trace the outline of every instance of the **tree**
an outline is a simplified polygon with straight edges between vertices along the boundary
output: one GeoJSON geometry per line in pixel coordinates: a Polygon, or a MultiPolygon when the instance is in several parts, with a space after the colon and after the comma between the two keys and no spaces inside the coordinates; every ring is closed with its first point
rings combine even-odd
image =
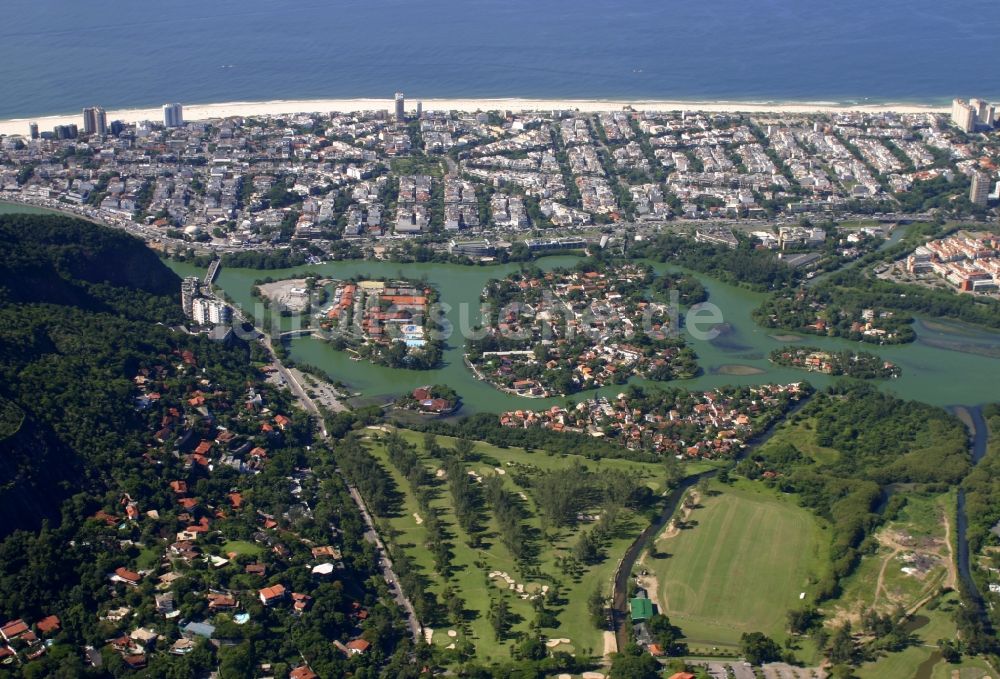
{"type": "Polygon", "coordinates": [[[537,636],[529,636],[520,643],[516,650],[517,656],[524,660],[543,660],[547,655],[546,645],[537,636]]]}
{"type": "Polygon", "coordinates": [[[621,653],[611,655],[612,664],[608,675],[609,679],[659,679],[661,667],[657,660],[650,655],[644,652],[636,645],[632,644],[624,649],[621,653]]]}
{"type": "Polygon", "coordinates": [[[455,455],[459,460],[464,461],[468,460],[472,455],[475,449],[475,444],[467,438],[462,437],[456,440],[454,446],[455,455]]]}
{"type": "Polygon", "coordinates": [[[832,638],[831,645],[828,654],[830,661],[835,664],[853,664],[856,660],[856,648],[852,633],[851,623],[847,621],[844,625],[837,629],[832,638]]]}
{"type": "Polygon", "coordinates": [[[759,632],[752,632],[742,634],[740,641],[740,652],[749,663],[757,665],[780,660],[782,656],[781,648],[774,640],[759,632]]]}
{"type": "Polygon", "coordinates": [[[601,554],[600,546],[592,531],[581,532],[573,550],[574,557],[582,563],[590,565],[595,563],[600,560],[601,554]]]}
{"type": "Polygon", "coordinates": [[[938,640],[938,646],[942,656],[948,663],[958,663],[961,658],[961,653],[958,645],[954,640],[944,639],[938,640]]]}
{"type": "Polygon", "coordinates": [[[506,600],[501,598],[493,604],[489,612],[489,617],[494,633],[496,641],[502,641],[511,627],[512,623],[509,605],[506,600]]]}
{"type": "Polygon", "coordinates": [[[440,447],[434,434],[430,432],[424,434],[423,442],[423,446],[428,455],[435,457],[439,455],[440,447]]]}
{"type": "Polygon", "coordinates": [[[666,654],[671,655],[682,655],[687,653],[687,645],[679,641],[683,636],[682,630],[678,627],[672,624],[670,620],[667,616],[658,613],[653,615],[647,622],[647,628],[657,644],[659,644],[666,654]]]}
{"type": "Polygon", "coordinates": [[[699,479],[696,485],[696,490],[699,497],[703,499],[708,496],[710,485],[710,480],[706,477],[702,477],[704,478],[699,479]]]}
{"type": "Polygon", "coordinates": [[[732,481],[730,474],[730,467],[727,466],[722,468],[717,474],[717,478],[720,483],[727,485],[729,485],[732,481]]]}
{"type": "Polygon", "coordinates": [[[815,625],[817,618],[817,611],[812,608],[797,610],[790,610],[787,613],[788,627],[793,634],[804,634],[815,625]]]}
{"type": "Polygon", "coordinates": [[[220,661],[220,676],[224,679],[234,679],[251,675],[256,667],[250,642],[245,642],[237,646],[225,647],[219,651],[220,661]]]}
{"type": "Polygon", "coordinates": [[[458,624],[463,620],[464,614],[464,602],[458,594],[453,591],[446,592],[446,604],[450,618],[454,624],[458,624]]]}
{"type": "Polygon", "coordinates": [[[665,484],[668,489],[676,488],[684,476],[682,465],[676,457],[672,455],[668,455],[664,460],[665,484]]]}
{"type": "Polygon", "coordinates": [[[588,611],[592,622],[596,628],[603,629],[606,625],[606,600],[601,587],[597,586],[588,599],[588,611]]]}

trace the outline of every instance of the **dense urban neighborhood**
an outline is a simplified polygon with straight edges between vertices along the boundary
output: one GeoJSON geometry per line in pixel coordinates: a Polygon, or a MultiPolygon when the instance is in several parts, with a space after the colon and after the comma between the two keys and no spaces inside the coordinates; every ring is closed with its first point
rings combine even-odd
{"type": "Polygon", "coordinates": [[[763,387],[729,388],[700,394],[685,392],[650,392],[622,393],[615,399],[598,398],[581,402],[571,409],[556,406],[542,411],[521,410],[500,414],[500,425],[507,427],[541,427],[557,432],[583,433],[608,440],[634,450],[651,450],[658,453],[690,458],[732,457],[755,434],[765,429],[809,391],[800,384],[768,385],[763,387]]]}
{"type": "MultiPolygon", "coordinates": [[[[406,240],[429,244],[435,250],[479,257],[493,257],[542,229],[594,229],[609,223],[655,224],[679,220],[750,220],[871,213],[929,214],[937,210],[984,217],[995,191],[998,147],[987,105],[973,127],[940,114],[844,113],[821,115],[621,111],[585,115],[571,110],[467,113],[408,109],[247,117],[185,122],[173,108],[163,122],[109,123],[102,108],[89,109],[81,125],[59,125],[54,131],[32,129],[0,139],[0,194],[6,200],[60,207],[135,231],[150,240],[235,251],[301,243],[321,257],[406,251],[406,240]]],[[[782,248],[800,236],[778,239],[782,248]]]]}
{"type": "Polygon", "coordinates": [[[1000,290],[1000,242],[995,234],[961,232],[945,238],[931,241],[918,247],[903,261],[898,263],[882,276],[891,279],[908,275],[918,282],[929,286],[942,279],[964,293],[995,294],[1000,290]]]}

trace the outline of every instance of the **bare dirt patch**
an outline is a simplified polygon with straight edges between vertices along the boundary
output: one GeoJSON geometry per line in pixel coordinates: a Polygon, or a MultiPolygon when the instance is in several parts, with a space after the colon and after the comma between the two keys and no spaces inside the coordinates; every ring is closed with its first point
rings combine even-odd
{"type": "Polygon", "coordinates": [[[610,654],[617,652],[617,641],[614,632],[608,631],[603,631],[603,638],[604,645],[603,654],[603,658],[605,662],[610,662],[610,654]]]}
{"type": "Polygon", "coordinates": [[[294,313],[302,313],[310,302],[311,296],[306,290],[306,278],[290,279],[263,284],[258,286],[260,293],[279,309],[285,308],[294,313]]]}
{"type": "Polygon", "coordinates": [[[700,502],[701,498],[697,491],[692,489],[688,496],[691,500],[691,507],[689,507],[687,502],[682,503],[681,510],[677,517],[670,521],[666,527],[656,539],[656,543],[668,540],[676,536],[680,533],[679,525],[687,522],[693,510],[693,506],[697,506],[700,502]]]}

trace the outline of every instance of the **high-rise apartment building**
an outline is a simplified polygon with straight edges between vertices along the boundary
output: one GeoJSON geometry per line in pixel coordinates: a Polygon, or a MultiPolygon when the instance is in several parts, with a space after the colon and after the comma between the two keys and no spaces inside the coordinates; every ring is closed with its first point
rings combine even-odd
{"type": "Polygon", "coordinates": [[[970,200],[973,204],[983,206],[987,205],[991,186],[991,182],[990,177],[985,172],[973,172],[970,193],[970,200]]]}
{"type": "Polygon", "coordinates": [[[172,127],[181,127],[184,125],[183,112],[183,106],[179,103],[171,103],[162,106],[164,121],[164,125],[169,128],[172,127]]]}
{"type": "Polygon", "coordinates": [[[404,93],[400,92],[395,92],[395,115],[397,122],[405,120],[405,102],[404,93]]]}
{"type": "Polygon", "coordinates": [[[94,134],[96,127],[96,109],[92,107],[83,108],[83,120],[84,134],[89,135],[94,134]]]}
{"type": "Polygon", "coordinates": [[[995,117],[996,107],[985,101],[977,99],[970,100],[970,105],[974,106],[976,110],[977,124],[982,126],[993,127],[995,122],[995,117]]]}
{"type": "Polygon", "coordinates": [[[32,140],[38,140],[40,135],[39,132],[39,127],[37,122],[31,122],[29,125],[30,136],[32,140]]]}
{"type": "Polygon", "coordinates": [[[992,128],[996,123],[996,106],[980,99],[971,99],[968,103],[961,99],[954,99],[952,104],[951,115],[952,122],[964,132],[973,132],[980,128],[992,128]]]}
{"type": "Polygon", "coordinates": [[[971,132],[975,130],[977,119],[976,110],[973,106],[961,99],[954,99],[952,104],[951,117],[953,123],[964,132],[971,132]]]}
{"type": "Polygon", "coordinates": [[[182,303],[182,308],[185,315],[189,317],[193,316],[193,305],[194,299],[198,296],[200,289],[200,279],[197,277],[185,277],[182,281],[181,291],[182,303]]]}
{"type": "Polygon", "coordinates": [[[192,309],[192,320],[199,325],[226,325],[231,322],[232,314],[231,309],[224,303],[218,300],[200,297],[193,300],[192,309]]]}
{"type": "Polygon", "coordinates": [[[78,137],[78,127],[74,124],[66,124],[64,125],[57,125],[53,128],[53,132],[56,138],[60,140],[70,139],[74,139],[78,137]]]}
{"type": "Polygon", "coordinates": [[[105,110],[100,107],[88,107],[83,109],[83,113],[84,131],[85,135],[93,135],[95,134],[103,136],[107,133],[107,119],[105,110]]]}

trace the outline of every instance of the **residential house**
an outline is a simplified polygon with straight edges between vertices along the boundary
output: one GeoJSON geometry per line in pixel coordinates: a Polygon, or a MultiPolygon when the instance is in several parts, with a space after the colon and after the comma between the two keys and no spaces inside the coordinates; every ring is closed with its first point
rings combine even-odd
{"type": "Polygon", "coordinates": [[[286,595],[286,590],[284,586],[279,584],[273,586],[264,588],[259,590],[259,596],[262,603],[266,606],[270,606],[283,601],[286,595]]]}

